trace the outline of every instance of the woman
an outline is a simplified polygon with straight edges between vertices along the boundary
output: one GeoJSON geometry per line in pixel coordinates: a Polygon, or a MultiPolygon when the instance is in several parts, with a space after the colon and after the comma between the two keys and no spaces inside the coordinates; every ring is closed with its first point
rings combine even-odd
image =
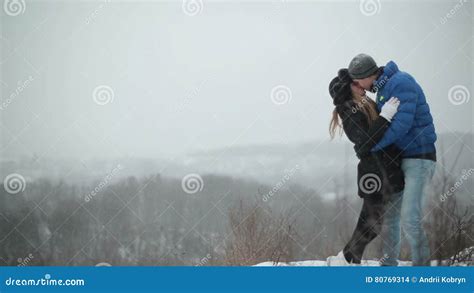
{"type": "Polygon", "coordinates": [[[330,125],[330,134],[333,139],[338,128],[341,128],[339,118],[342,122],[342,130],[354,145],[355,152],[360,161],[358,165],[358,194],[363,200],[363,206],[354,232],[348,243],[338,255],[329,257],[328,266],[337,266],[353,264],[360,264],[365,247],[381,232],[383,222],[386,231],[386,235],[383,240],[383,250],[384,256],[381,260],[381,265],[397,265],[398,255],[394,255],[400,242],[400,216],[401,198],[404,185],[404,177],[401,168],[401,159],[400,152],[394,145],[377,152],[371,152],[371,150],[383,136],[389,125],[392,118],[396,113],[399,105],[398,99],[393,97],[384,104],[379,115],[375,102],[366,96],[364,90],[353,83],[348,74],[347,68],[338,71],[338,76],[331,81],[329,89],[335,107],[330,125]]]}

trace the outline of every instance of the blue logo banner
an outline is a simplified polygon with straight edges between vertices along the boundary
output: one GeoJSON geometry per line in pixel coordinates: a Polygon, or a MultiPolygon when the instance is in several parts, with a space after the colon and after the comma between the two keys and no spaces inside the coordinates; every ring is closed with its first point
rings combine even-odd
{"type": "Polygon", "coordinates": [[[0,267],[0,292],[48,292],[65,291],[88,292],[365,292],[465,292],[474,293],[473,277],[474,271],[473,267],[115,267],[105,266],[103,267],[0,267]]]}

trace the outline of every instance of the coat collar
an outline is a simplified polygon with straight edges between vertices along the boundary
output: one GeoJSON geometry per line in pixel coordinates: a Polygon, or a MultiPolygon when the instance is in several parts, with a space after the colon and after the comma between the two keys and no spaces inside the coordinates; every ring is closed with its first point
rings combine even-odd
{"type": "Polygon", "coordinates": [[[375,80],[373,84],[376,91],[377,92],[382,89],[393,75],[399,71],[398,67],[394,61],[390,61],[384,66],[382,74],[379,77],[379,78],[375,80]]]}

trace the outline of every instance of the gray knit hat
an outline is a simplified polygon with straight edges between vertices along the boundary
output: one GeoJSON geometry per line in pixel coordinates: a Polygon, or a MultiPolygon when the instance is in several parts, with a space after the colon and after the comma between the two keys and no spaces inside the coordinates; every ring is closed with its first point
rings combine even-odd
{"type": "Polygon", "coordinates": [[[378,69],[378,67],[376,63],[372,57],[366,54],[361,53],[354,57],[351,61],[348,68],[349,74],[352,79],[363,79],[368,77],[376,73],[378,69]]]}

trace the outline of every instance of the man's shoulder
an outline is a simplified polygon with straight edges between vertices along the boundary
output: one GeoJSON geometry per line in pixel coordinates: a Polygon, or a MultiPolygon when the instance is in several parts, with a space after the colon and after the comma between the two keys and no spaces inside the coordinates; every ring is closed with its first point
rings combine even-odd
{"type": "Polygon", "coordinates": [[[394,74],[390,80],[388,82],[386,87],[389,91],[397,89],[400,89],[413,88],[417,86],[417,82],[416,81],[409,73],[402,71],[398,71],[398,72],[394,74]]]}

